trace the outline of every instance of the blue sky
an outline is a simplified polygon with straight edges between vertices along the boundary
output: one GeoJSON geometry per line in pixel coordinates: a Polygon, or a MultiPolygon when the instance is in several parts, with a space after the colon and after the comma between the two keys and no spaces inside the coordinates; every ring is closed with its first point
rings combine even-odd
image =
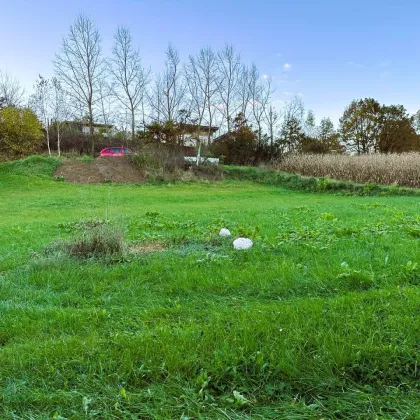
{"type": "Polygon", "coordinates": [[[0,69],[9,71],[29,89],[39,73],[47,77],[52,75],[52,59],[60,47],[61,39],[78,13],[83,12],[94,20],[102,35],[104,53],[110,53],[113,34],[119,24],[129,27],[142,55],[144,64],[156,71],[160,70],[168,42],[172,42],[184,57],[197,52],[201,46],[212,45],[216,50],[226,43],[233,43],[248,63],[255,61],[261,73],[272,76],[276,90],[274,98],[277,103],[288,99],[291,94],[301,93],[307,108],[313,109],[318,120],[324,116],[329,116],[336,122],[351,100],[360,97],[373,97],[382,103],[405,105],[410,112],[420,109],[420,26],[417,21],[420,14],[420,1],[363,0],[342,1],[278,0],[241,1],[233,0],[196,1],[190,0],[135,0],[103,1],[93,0],[55,1],[39,0],[28,1],[18,0],[12,1],[0,0],[0,69]]]}

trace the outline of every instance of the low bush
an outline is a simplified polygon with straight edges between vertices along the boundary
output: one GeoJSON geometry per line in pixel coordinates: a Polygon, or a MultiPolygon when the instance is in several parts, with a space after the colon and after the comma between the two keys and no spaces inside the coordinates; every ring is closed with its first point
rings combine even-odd
{"type": "Polygon", "coordinates": [[[47,255],[63,254],[73,258],[85,259],[94,258],[109,258],[122,257],[125,249],[122,231],[103,226],[85,230],[82,235],[70,241],[57,241],[55,242],[45,249],[47,255]]]}
{"type": "Polygon", "coordinates": [[[167,146],[163,144],[147,144],[137,153],[139,154],[132,157],[133,161],[139,169],[143,170],[146,178],[154,180],[165,179],[166,174],[172,174],[180,170],[183,170],[185,166],[184,155],[182,148],[175,146],[167,146]]]}

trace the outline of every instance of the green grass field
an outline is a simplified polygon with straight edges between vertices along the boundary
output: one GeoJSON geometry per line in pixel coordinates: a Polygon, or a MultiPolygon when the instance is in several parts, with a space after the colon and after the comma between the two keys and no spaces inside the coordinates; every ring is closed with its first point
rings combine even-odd
{"type": "Polygon", "coordinates": [[[57,161],[44,159],[34,163],[0,164],[0,354],[1,418],[28,419],[144,418],[159,419],[420,419],[420,367],[417,362],[420,348],[420,197],[362,197],[304,193],[248,182],[232,181],[132,186],[126,185],[77,185],[49,180],[57,161]],[[59,238],[71,241],[97,222],[122,231],[127,245],[159,244],[168,248],[160,252],[127,254],[116,260],[76,259],[44,251],[59,238]],[[249,251],[233,251],[231,239],[221,239],[217,232],[225,226],[236,236],[243,235],[253,238],[255,246],[249,251]]]}

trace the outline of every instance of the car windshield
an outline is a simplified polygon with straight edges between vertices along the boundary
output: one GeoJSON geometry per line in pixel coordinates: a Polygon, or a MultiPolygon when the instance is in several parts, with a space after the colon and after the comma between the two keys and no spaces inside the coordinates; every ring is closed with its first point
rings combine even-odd
{"type": "Polygon", "coordinates": [[[125,148],[124,149],[124,153],[127,154],[131,154],[131,151],[129,149],[125,148]]]}
{"type": "Polygon", "coordinates": [[[112,151],[114,153],[121,153],[121,148],[113,148],[112,151]]]}

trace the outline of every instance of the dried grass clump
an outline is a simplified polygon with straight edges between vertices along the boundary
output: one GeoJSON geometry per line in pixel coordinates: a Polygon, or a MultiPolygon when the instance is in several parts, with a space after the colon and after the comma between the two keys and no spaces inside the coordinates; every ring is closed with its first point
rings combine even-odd
{"type": "Polygon", "coordinates": [[[59,255],[64,255],[75,258],[82,259],[97,258],[95,259],[108,258],[113,258],[122,257],[125,250],[125,246],[122,232],[114,228],[100,226],[84,231],[83,234],[68,241],[58,240],[54,242],[45,248],[46,254],[50,256],[59,255]]]}
{"type": "Polygon", "coordinates": [[[420,153],[406,153],[404,154],[374,154],[353,156],[343,155],[291,155],[282,160],[276,168],[282,171],[292,173],[298,173],[304,176],[325,177],[345,181],[352,181],[358,183],[373,183],[385,185],[398,185],[402,186],[420,188],[420,153]]]}

